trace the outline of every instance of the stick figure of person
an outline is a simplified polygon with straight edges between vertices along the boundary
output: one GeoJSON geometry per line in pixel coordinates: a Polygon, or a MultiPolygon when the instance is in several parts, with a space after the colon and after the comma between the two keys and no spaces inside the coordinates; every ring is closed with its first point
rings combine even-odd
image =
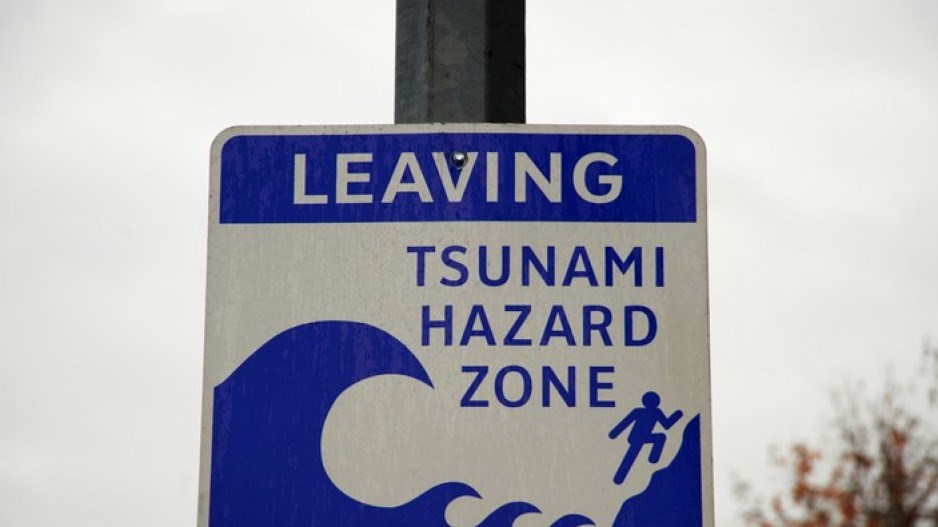
{"type": "Polygon", "coordinates": [[[679,409],[667,417],[659,407],[660,397],[655,391],[649,391],[644,394],[642,398],[643,407],[638,407],[630,411],[609,433],[609,439],[616,439],[629,425],[633,426],[627,438],[629,446],[623,460],[615,474],[613,480],[618,485],[622,484],[645,443],[652,444],[652,450],[649,456],[650,463],[657,463],[662,453],[667,438],[665,434],[652,432],[659,422],[666,430],[671,428],[684,414],[679,409]]]}

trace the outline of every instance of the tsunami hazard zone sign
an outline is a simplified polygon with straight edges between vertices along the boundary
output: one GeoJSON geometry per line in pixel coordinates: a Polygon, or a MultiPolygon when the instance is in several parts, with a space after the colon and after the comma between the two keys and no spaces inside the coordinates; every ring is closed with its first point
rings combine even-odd
{"type": "Polygon", "coordinates": [[[199,521],[200,527],[314,526],[605,527],[709,527],[713,525],[708,313],[705,151],[699,136],[682,127],[564,127],[517,125],[401,125],[362,127],[242,127],[223,131],[212,147],[203,421],[199,521]]]}

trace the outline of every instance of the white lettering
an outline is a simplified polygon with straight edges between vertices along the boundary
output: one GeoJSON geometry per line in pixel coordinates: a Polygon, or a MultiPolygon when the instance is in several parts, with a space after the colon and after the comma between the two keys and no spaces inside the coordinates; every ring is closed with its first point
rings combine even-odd
{"type": "Polygon", "coordinates": [[[321,167],[315,167],[314,174],[309,174],[308,164],[319,162],[308,159],[310,154],[293,154],[293,201],[294,205],[363,204],[374,203],[380,195],[380,203],[391,204],[402,194],[416,194],[421,203],[432,203],[442,200],[451,203],[461,203],[468,193],[481,195],[480,185],[485,185],[485,202],[498,204],[501,199],[501,168],[513,176],[514,190],[513,203],[526,203],[531,199],[562,203],[563,188],[571,178],[575,198],[593,204],[609,204],[620,198],[624,185],[624,176],[615,169],[620,160],[608,152],[590,152],[578,158],[570,171],[566,173],[561,152],[549,152],[549,160],[539,153],[537,163],[528,152],[513,152],[513,165],[501,167],[501,152],[484,152],[485,174],[473,177],[483,152],[465,152],[464,163],[453,165],[446,152],[401,152],[375,167],[372,152],[337,153],[335,163],[335,192],[315,192],[325,190],[321,167]],[[430,163],[431,158],[440,184],[430,186],[422,166],[430,163]],[[535,196],[529,196],[529,187],[535,189],[535,196]],[[549,166],[542,166],[546,160],[549,166]]]}
{"type": "Polygon", "coordinates": [[[369,183],[371,174],[367,172],[349,172],[349,165],[353,163],[372,163],[372,153],[353,153],[351,154],[337,154],[336,163],[336,203],[373,203],[373,196],[370,194],[350,194],[348,187],[350,183],[369,183]]]}
{"type": "Polygon", "coordinates": [[[516,152],[515,157],[515,202],[522,203],[527,202],[527,195],[526,176],[530,176],[531,181],[539,188],[542,193],[550,202],[557,203],[561,202],[561,182],[562,158],[560,153],[552,152],[550,156],[550,163],[549,178],[545,176],[525,152],[516,152]]]}
{"type": "Polygon", "coordinates": [[[301,205],[307,205],[324,204],[328,203],[328,195],[315,195],[307,194],[306,181],[307,174],[306,165],[306,154],[295,154],[294,159],[294,204],[301,205]]]}
{"type": "Polygon", "coordinates": [[[487,176],[487,180],[486,201],[492,203],[499,201],[499,154],[496,152],[490,152],[486,154],[487,176]]]}
{"type": "Polygon", "coordinates": [[[598,182],[608,188],[607,192],[603,194],[594,194],[587,186],[585,181],[587,168],[594,163],[603,163],[611,168],[617,163],[618,159],[608,153],[595,152],[586,155],[579,159],[574,168],[573,175],[574,186],[578,195],[588,202],[596,204],[605,204],[613,201],[620,196],[622,185],[622,176],[617,174],[611,175],[598,175],[598,182]]]}
{"type": "Polygon", "coordinates": [[[469,181],[473,169],[478,156],[478,152],[468,152],[465,165],[460,169],[458,178],[454,183],[447,159],[444,153],[440,152],[433,152],[432,155],[434,159],[440,179],[446,194],[447,198],[450,202],[461,202],[469,181]]]}
{"type": "Polygon", "coordinates": [[[400,155],[396,166],[382,198],[382,203],[392,203],[399,192],[416,192],[419,196],[422,203],[433,203],[433,198],[414,152],[405,152],[400,155]],[[409,169],[413,177],[414,181],[410,183],[403,182],[404,173],[409,169]]]}

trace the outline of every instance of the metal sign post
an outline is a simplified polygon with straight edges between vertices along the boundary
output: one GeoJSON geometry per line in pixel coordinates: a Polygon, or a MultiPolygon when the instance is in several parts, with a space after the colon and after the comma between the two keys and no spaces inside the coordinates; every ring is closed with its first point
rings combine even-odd
{"type": "Polygon", "coordinates": [[[395,123],[459,122],[525,123],[525,0],[397,0],[395,123]]]}

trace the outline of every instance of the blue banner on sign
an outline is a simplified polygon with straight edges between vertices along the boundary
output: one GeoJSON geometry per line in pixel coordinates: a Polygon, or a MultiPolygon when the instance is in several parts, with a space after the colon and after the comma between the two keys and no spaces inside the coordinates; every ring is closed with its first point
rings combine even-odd
{"type": "Polygon", "coordinates": [[[633,134],[407,133],[403,134],[271,135],[246,135],[231,137],[221,150],[220,223],[334,223],[460,221],[619,222],[695,222],[697,218],[697,182],[695,146],[685,135],[633,134]]]}

